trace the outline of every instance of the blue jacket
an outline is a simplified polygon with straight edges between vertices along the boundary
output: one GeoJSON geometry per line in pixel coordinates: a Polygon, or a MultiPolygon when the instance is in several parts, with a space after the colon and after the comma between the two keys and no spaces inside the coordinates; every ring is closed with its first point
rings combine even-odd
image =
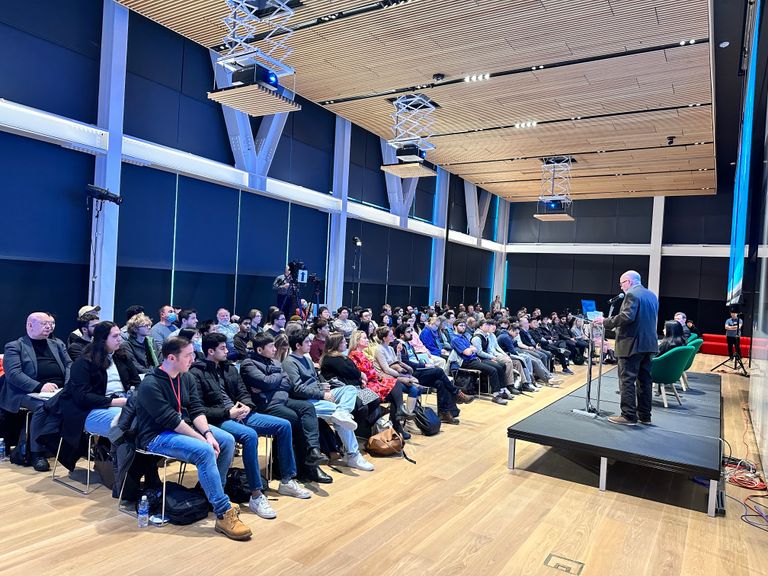
{"type": "Polygon", "coordinates": [[[436,332],[429,328],[424,328],[419,335],[419,338],[432,355],[437,356],[441,356],[441,346],[438,342],[439,337],[436,332]]]}
{"type": "Polygon", "coordinates": [[[499,347],[505,352],[509,354],[516,355],[518,354],[517,348],[515,347],[515,343],[513,339],[506,330],[498,335],[497,339],[499,347]]]}

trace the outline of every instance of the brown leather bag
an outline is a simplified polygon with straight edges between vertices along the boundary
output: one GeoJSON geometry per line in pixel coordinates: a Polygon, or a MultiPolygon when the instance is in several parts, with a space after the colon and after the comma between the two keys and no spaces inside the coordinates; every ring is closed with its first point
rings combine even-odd
{"type": "Polygon", "coordinates": [[[366,443],[366,449],[369,453],[380,456],[388,456],[402,453],[405,442],[401,435],[396,432],[393,428],[389,427],[380,432],[369,437],[366,443]]]}

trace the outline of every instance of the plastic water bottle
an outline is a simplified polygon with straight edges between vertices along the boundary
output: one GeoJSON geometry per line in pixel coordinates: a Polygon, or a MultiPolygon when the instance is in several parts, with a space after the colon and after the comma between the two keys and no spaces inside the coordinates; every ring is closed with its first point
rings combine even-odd
{"type": "Polygon", "coordinates": [[[6,454],[5,443],[3,438],[0,438],[0,461],[4,461],[7,460],[6,454]]]}
{"type": "Polygon", "coordinates": [[[145,494],[141,499],[138,509],[138,527],[143,528],[147,527],[149,523],[149,509],[148,500],[145,494]]]}

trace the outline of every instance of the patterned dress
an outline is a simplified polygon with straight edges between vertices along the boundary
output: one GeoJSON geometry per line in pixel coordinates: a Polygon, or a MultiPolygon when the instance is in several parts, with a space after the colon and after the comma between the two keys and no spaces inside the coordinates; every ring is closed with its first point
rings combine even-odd
{"type": "Polygon", "coordinates": [[[380,377],[372,363],[363,352],[357,350],[349,352],[348,356],[362,373],[366,375],[367,379],[366,387],[377,393],[381,401],[385,401],[386,397],[396,384],[396,379],[389,377],[380,377]]]}

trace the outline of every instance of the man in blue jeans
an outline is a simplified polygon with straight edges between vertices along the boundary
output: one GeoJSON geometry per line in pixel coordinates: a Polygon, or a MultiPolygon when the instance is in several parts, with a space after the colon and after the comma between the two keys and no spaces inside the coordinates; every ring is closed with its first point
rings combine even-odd
{"type": "Polygon", "coordinates": [[[207,420],[233,435],[243,447],[243,461],[251,493],[249,508],[261,518],[276,519],[276,513],[262,492],[263,488],[258,463],[258,434],[272,436],[277,446],[277,458],[280,466],[281,478],[278,494],[306,499],[311,497],[311,493],[300,486],[293,478],[297,474],[292,445],[292,432],[290,422],[282,418],[258,413],[240,375],[234,365],[228,361],[227,337],[219,332],[203,335],[202,346],[207,360],[196,362],[189,372],[197,386],[197,390],[204,406],[207,420]]]}
{"type": "Polygon", "coordinates": [[[197,392],[196,387],[187,373],[195,357],[193,346],[189,340],[179,337],[170,337],[164,341],[162,348],[163,364],[145,376],[138,389],[136,414],[137,426],[137,445],[146,450],[194,464],[197,468],[199,481],[216,515],[215,530],[235,540],[245,540],[251,538],[251,531],[239,518],[239,509],[234,509],[224,491],[223,481],[233,458],[235,441],[231,434],[208,424],[204,407],[197,392]]]}

